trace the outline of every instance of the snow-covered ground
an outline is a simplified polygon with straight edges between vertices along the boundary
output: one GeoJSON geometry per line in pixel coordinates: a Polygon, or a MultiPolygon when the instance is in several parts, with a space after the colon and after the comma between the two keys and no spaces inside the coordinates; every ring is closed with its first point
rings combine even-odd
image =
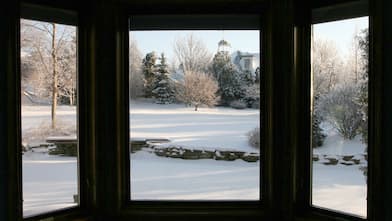
{"type": "MultiPolygon", "coordinates": [[[[51,106],[47,106],[23,105],[22,108],[22,131],[26,131],[30,129],[38,126],[43,123],[50,122],[51,110],[51,106]]],[[[56,111],[56,116],[58,121],[65,124],[76,125],[76,106],[72,106],[58,105],[56,111]]]]}
{"type": "Polygon", "coordinates": [[[40,152],[26,152],[23,156],[23,201],[23,215],[27,216],[75,206],[73,195],[78,194],[77,171],[77,161],[76,157],[65,157],[53,156],[40,152]]]}
{"type": "Polygon", "coordinates": [[[209,149],[228,149],[241,150],[247,152],[253,152],[257,151],[248,144],[247,133],[255,128],[259,126],[259,110],[251,109],[238,110],[226,107],[206,108],[200,108],[197,112],[191,107],[186,107],[182,104],[162,105],[151,103],[147,103],[144,101],[131,101],[130,116],[130,132],[131,138],[166,138],[170,139],[172,144],[183,145],[181,146],[209,149]]]}
{"type": "MultiPolygon", "coordinates": [[[[137,200],[259,200],[260,163],[249,163],[239,160],[230,162],[210,160],[187,160],[158,157],[143,150],[131,155],[131,198],[137,200]]],[[[253,109],[237,110],[229,108],[201,108],[197,112],[182,105],[161,105],[137,101],[131,103],[131,137],[136,138],[169,138],[174,144],[197,148],[210,149],[232,149],[252,152],[256,150],[248,145],[246,133],[257,126],[259,121],[259,112],[253,109]]],[[[73,195],[77,193],[77,158],[67,157],[50,156],[44,153],[36,153],[26,152],[23,157],[23,173],[24,215],[29,215],[66,207],[74,206],[73,195]]],[[[359,168],[365,164],[349,166],[339,165],[324,165],[319,162],[313,162],[313,205],[365,216],[366,212],[366,179],[359,168]]],[[[351,154],[364,154],[364,146],[357,137],[355,141],[345,141],[329,127],[324,128],[328,134],[325,145],[314,150],[314,154],[341,155],[351,154]]],[[[23,130],[27,130],[50,118],[50,107],[29,106],[23,108],[23,130]]],[[[58,113],[59,118],[66,122],[75,124],[75,109],[71,107],[60,107],[58,113]]]]}
{"type": "Polygon", "coordinates": [[[320,162],[313,162],[313,205],[366,217],[367,212],[367,189],[366,178],[360,168],[366,166],[367,166],[367,161],[362,159],[365,152],[366,145],[362,143],[360,135],[352,140],[345,140],[336,132],[337,131],[325,122],[322,127],[327,136],[324,142],[323,146],[313,149],[314,154],[333,156],[353,155],[357,158],[361,158],[361,163],[358,165],[345,166],[340,164],[336,165],[324,165],[320,162]]]}
{"type": "Polygon", "coordinates": [[[157,157],[153,154],[141,151],[131,155],[131,199],[136,200],[259,200],[259,163],[248,163],[241,160],[237,160],[232,162],[211,160],[207,159],[203,160],[187,160],[157,157]]]}

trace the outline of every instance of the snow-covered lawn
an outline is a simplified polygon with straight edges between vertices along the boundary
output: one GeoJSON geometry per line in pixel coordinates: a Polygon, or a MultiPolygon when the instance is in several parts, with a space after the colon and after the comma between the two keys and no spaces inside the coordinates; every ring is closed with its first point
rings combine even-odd
{"type": "Polygon", "coordinates": [[[143,102],[145,101],[131,101],[130,116],[130,134],[131,138],[166,138],[170,139],[172,144],[183,145],[181,146],[209,149],[227,149],[242,150],[246,152],[253,152],[258,151],[249,145],[246,134],[250,131],[259,126],[259,110],[251,109],[238,110],[224,107],[208,108],[200,108],[197,112],[191,107],[186,107],[182,104],[162,105],[143,102]]]}
{"type": "MultiPolygon", "coordinates": [[[[259,200],[260,162],[250,163],[239,160],[229,162],[225,161],[205,160],[187,160],[159,157],[144,150],[131,155],[131,198],[135,200],[259,200]]],[[[259,122],[259,111],[252,109],[238,110],[220,107],[214,108],[200,108],[197,112],[182,105],[161,105],[132,100],[131,105],[130,132],[132,138],[168,138],[175,144],[192,148],[215,149],[231,149],[252,152],[257,151],[248,145],[246,133],[256,127],[259,122]]],[[[73,195],[77,193],[77,158],[67,157],[50,156],[44,153],[36,153],[26,152],[23,157],[23,173],[24,215],[29,215],[66,207],[73,206],[73,195]]],[[[366,216],[366,180],[359,167],[366,166],[362,161],[360,165],[346,166],[342,165],[330,166],[324,165],[319,162],[313,162],[313,204],[319,206],[366,216]]],[[[364,153],[364,146],[357,137],[355,141],[345,141],[330,128],[325,128],[329,136],[326,140],[324,146],[314,150],[314,154],[340,155],[364,153]]],[[[50,107],[23,106],[23,131],[38,125],[43,121],[50,119],[50,107]]],[[[58,112],[59,119],[75,125],[75,108],[60,106],[58,112]]]]}
{"type": "Polygon", "coordinates": [[[23,215],[26,216],[65,208],[75,206],[73,195],[78,194],[77,171],[77,161],[76,157],[67,157],[51,156],[45,153],[27,152],[23,155],[23,203],[23,215]]]}
{"type": "Polygon", "coordinates": [[[367,212],[366,208],[367,200],[367,189],[366,178],[360,168],[361,167],[367,166],[367,161],[363,159],[363,155],[365,152],[365,144],[362,143],[360,135],[352,140],[345,140],[328,124],[324,123],[322,126],[325,133],[328,135],[325,140],[323,146],[313,149],[314,154],[334,156],[351,155],[361,159],[361,163],[358,165],[347,166],[339,164],[334,166],[329,165],[324,165],[319,162],[313,162],[313,205],[354,214],[366,217],[367,212]]]}
{"type": "Polygon", "coordinates": [[[241,160],[237,160],[232,162],[222,161],[217,161],[208,159],[202,160],[189,160],[166,158],[158,157],[152,154],[142,151],[131,155],[131,199],[138,200],[259,200],[259,163],[248,163],[241,160]]]}

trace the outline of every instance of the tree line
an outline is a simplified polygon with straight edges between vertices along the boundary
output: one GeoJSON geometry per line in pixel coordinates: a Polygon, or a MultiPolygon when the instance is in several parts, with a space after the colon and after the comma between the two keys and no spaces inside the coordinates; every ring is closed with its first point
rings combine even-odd
{"type": "Polygon", "coordinates": [[[322,122],[327,122],[334,127],[339,134],[345,139],[352,139],[361,134],[364,143],[367,144],[368,122],[368,72],[369,34],[367,29],[357,34],[353,38],[353,45],[348,56],[345,60],[339,55],[338,50],[333,42],[320,39],[314,39],[312,47],[313,94],[312,135],[312,141],[313,147],[322,146],[324,140],[326,136],[321,126],[322,122]]]}
{"type": "Polygon", "coordinates": [[[212,56],[202,41],[191,34],[174,42],[173,47],[175,58],[172,65],[168,65],[164,54],[160,54],[159,58],[155,52],[151,52],[142,57],[135,40],[131,39],[130,46],[130,97],[133,98],[143,97],[155,99],[155,102],[161,104],[167,104],[175,102],[180,102],[193,106],[197,112],[199,106],[204,105],[209,106],[220,105],[238,108],[254,107],[258,108],[260,101],[260,67],[253,74],[248,70],[241,70],[240,65],[234,64],[228,51],[220,50],[212,56]]]}

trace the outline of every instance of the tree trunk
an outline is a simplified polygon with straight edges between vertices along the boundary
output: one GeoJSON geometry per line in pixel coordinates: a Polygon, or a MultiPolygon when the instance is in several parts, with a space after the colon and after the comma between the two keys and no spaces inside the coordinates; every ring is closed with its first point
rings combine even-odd
{"type": "Polygon", "coordinates": [[[198,109],[198,105],[195,105],[195,111],[199,110],[198,109]]]}
{"type": "Polygon", "coordinates": [[[56,67],[57,60],[56,51],[56,47],[55,43],[56,39],[56,27],[55,23],[52,23],[52,48],[51,52],[52,60],[52,68],[53,72],[52,81],[52,98],[51,117],[51,125],[52,129],[54,129],[56,125],[56,115],[57,97],[57,93],[58,95],[57,89],[58,79],[58,75],[56,67]]]}

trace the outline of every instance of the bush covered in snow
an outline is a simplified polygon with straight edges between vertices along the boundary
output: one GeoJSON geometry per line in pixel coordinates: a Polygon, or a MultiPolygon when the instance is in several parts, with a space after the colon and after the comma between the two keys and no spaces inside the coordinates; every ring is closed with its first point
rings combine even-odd
{"type": "Polygon", "coordinates": [[[356,100],[358,88],[354,85],[346,84],[348,85],[342,85],[339,87],[334,88],[331,92],[320,98],[320,111],[323,111],[323,115],[327,117],[326,118],[337,130],[343,138],[352,140],[359,132],[360,127],[362,122],[362,115],[360,111],[360,106],[356,100]]]}
{"type": "Polygon", "coordinates": [[[248,141],[251,146],[259,149],[260,147],[260,131],[258,127],[252,130],[253,131],[248,132],[248,141]]]}
{"type": "Polygon", "coordinates": [[[256,83],[246,87],[245,90],[245,94],[243,98],[240,100],[242,100],[247,103],[247,107],[252,108],[259,108],[260,100],[260,85],[256,83]]]}
{"type": "Polygon", "coordinates": [[[184,82],[178,84],[176,89],[178,90],[176,95],[178,100],[195,107],[195,111],[197,111],[198,107],[202,105],[212,106],[217,103],[218,97],[216,94],[218,90],[218,84],[213,77],[207,74],[199,72],[185,72],[184,82]]]}
{"type": "Polygon", "coordinates": [[[247,108],[247,105],[244,101],[240,100],[237,100],[230,102],[230,107],[234,108],[235,109],[243,109],[247,108]]]}

